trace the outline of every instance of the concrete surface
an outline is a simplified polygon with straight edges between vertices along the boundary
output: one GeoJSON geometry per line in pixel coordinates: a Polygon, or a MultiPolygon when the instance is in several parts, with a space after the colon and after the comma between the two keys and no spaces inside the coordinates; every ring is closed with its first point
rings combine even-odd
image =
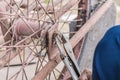
{"type": "Polygon", "coordinates": [[[86,40],[82,54],[82,57],[80,63],[80,67],[81,71],[86,68],[92,68],[92,63],[94,51],[96,46],[99,41],[103,36],[108,29],[114,25],[115,25],[116,15],[116,9],[114,3],[104,15],[105,16],[101,17],[101,19],[92,27],[94,28],[90,30],[87,36],[86,40]]]}

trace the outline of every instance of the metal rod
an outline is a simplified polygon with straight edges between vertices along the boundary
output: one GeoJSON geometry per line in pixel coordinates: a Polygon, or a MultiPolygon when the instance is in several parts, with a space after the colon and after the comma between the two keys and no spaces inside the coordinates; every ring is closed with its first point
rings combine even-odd
{"type": "MultiPolygon", "coordinates": [[[[73,49],[79,41],[84,37],[82,36],[86,36],[85,35],[93,26],[94,25],[95,25],[98,20],[99,22],[99,20],[105,13],[110,7],[112,5],[112,1],[111,0],[107,0],[98,10],[98,11],[94,13],[94,14],[83,26],[71,39],[70,42],[72,46],[73,49]]],[[[46,64],[42,69],[42,70],[38,72],[32,80],[44,80],[47,75],[58,65],[57,62],[58,64],[61,60],[59,56],[59,51],[55,48],[53,51],[54,57],[53,55],[53,59],[46,64]],[[41,74],[42,73],[44,74],[41,74]]]]}

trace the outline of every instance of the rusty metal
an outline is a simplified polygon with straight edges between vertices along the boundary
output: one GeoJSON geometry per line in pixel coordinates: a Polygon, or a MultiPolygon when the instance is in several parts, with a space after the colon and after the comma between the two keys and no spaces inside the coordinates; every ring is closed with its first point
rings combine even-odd
{"type": "MultiPolygon", "coordinates": [[[[2,35],[5,35],[5,32],[6,34],[8,27],[9,29],[8,25],[8,21],[5,19],[4,19],[0,21],[0,26],[2,31],[2,35]]],[[[3,2],[0,2],[1,7],[0,8],[0,12],[3,12],[1,13],[0,13],[0,18],[3,18],[7,16],[3,14],[2,13],[7,13],[6,8],[7,10],[7,4],[6,3],[2,1],[3,2]]],[[[10,33],[5,36],[7,37],[4,37],[5,42],[9,41],[11,38],[11,37],[10,33]]]]}
{"type": "Polygon", "coordinates": [[[28,36],[34,32],[28,27],[27,23],[28,24],[29,24],[30,27],[35,31],[39,30],[40,28],[41,30],[41,26],[39,26],[38,22],[28,21],[26,21],[27,24],[25,24],[25,22],[23,20],[19,19],[16,23],[15,28],[14,26],[15,31],[18,36],[25,35],[23,36],[28,36]]]}
{"type": "MultiPolygon", "coordinates": [[[[68,9],[70,9],[72,6],[78,2],[77,0],[71,0],[71,2],[65,5],[67,5],[66,7],[64,6],[63,8],[66,10],[65,12],[68,11],[68,9]],[[70,3],[72,3],[70,4],[70,3]]],[[[24,42],[26,40],[35,35],[36,33],[40,32],[41,30],[37,30],[38,29],[38,25],[37,28],[35,30],[37,30],[37,31],[34,32],[35,32],[28,36],[27,38],[24,39],[21,41],[20,42],[16,43],[16,45],[19,45],[24,42]]],[[[18,33],[18,34],[23,31],[22,30],[20,31],[20,30],[17,30],[17,27],[15,26],[15,29],[16,31],[15,32],[18,33]],[[17,31],[19,31],[17,32],[17,31]]],[[[61,12],[61,13],[57,13],[58,17],[62,16],[64,14],[64,12],[61,12]]],[[[25,25],[23,22],[24,25],[23,29],[26,29],[28,26],[25,25]],[[26,27],[25,27],[26,26],[26,27]]],[[[5,61],[6,64],[6,60],[2,59],[2,62],[4,62],[5,61]]],[[[56,26],[57,23],[56,22],[53,26],[50,27],[56,26]]],[[[30,33],[27,33],[27,35],[31,33],[31,31],[29,31],[30,33]]],[[[7,56],[5,57],[6,59],[9,58],[7,56]]],[[[14,58],[16,55],[13,56],[12,58],[14,58]]],[[[32,26],[34,23],[32,23],[32,26]]],[[[21,27],[21,24],[20,24],[21,27]]],[[[2,64],[5,65],[5,64],[2,64]]],[[[19,26],[18,27],[19,28],[19,26]]],[[[31,27],[29,29],[31,28],[31,27]]],[[[30,23],[30,22],[29,22],[30,23]]],[[[28,24],[29,25],[29,24],[28,24]]],[[[25,32],[25,31],[24,31],[25,32]]],[[[23,33],[22,33],[23,34],[23,33]]]]}
{"type": "MultiPolygon", "coordinates": [[[[61,60],[61,59],[58,53],[60,53],[59,52],[56,47],[53,39],[54,33],[59,33],[59,31],[57,30],[59,23],[68,23],[71,21],[63,21],[59,20],[67,11],[71,11],[75,9],[70,9],[75,6],[74,5],[79,3],[79,1],[77,0],[71,0],[63,6],[58,9],[55,9],[55,5],[56,7],[59,3],[62,4],[62,0],[58,0],[53,4],[44,6],[41,2],[45,0],[36,0],[34,1],[35,3],[29,7],[28,8],[29,1],[25,6],[24,3],[16,3],[15,0],[5,0],[5,7],[7,3],[7,10],[2,12],[0,12],[0,15],[5,15],[5,17],[0,17],[1,27],[4,40],[4,43],[1,43],[0,47],[4,49],[4,56],[0,57],[0,68],[1,70],[4,66],[8,66],[7,70],[6,79],[7,80],[8,80],[9,70],[10,65],[10,61],[16,57],[18,55],[20,59],[21,65],[22,63],[20,70],[10,77],[10,79],[17,79],[18,75],[19,75],[20,71],[22,71],[26,78],[26,80],[28,80],[26,74],[25,69],[24,69],[30,62],[27,63],[27,61],[29,57],[25,60],[23,55],[23,61],[20,54],[25,55],[25,52],[26,47],[30,49],[29,50],[32,52],[28,52],[31,56],[31,53],[35,57],[30,60],[31,62],[34,58],[38,58],[37,66],[35,71],[35,75],[32,80],[44,80],[53,70],[53,74],[55,68],[59,63],[61,60]],[[44,56],[41,56],[41,54],[45,47],[46,51],[44,56]],[[49,57],[48,62],[45,60],[45,56],[48,55],[47,57],[49,57]],[[46,63],[45,66],[43,65],[43,61],[47,62],[46,63]],[[37,3],[40,6],[36,6],[37,3]],[[34,45],[29,45],[32,43],[34,45]],[[40,50],[36,49],[39,48],[40,48],[40,50]],[[3,22],[5,21],[9,21],[7,22],[3,22]],[[8,23],[8,25],[3,25],[6,24],[7,24],[8,23]],[[48,54],[46,54],[47,52],[48,50],[48,54]],[[23,10],[21,8],[22,6],[23,10]],[[34,37],[34,41],[33,39],[34,37]],[[38,44],[39,42],[39,46],[38,44]],[[40,47],[41,45],[41,49],[40,47]]],[[[75,32],[67,32],[70,33],[76,33],[71,39],[70,41],[72,45],[72,49],[73,48],[79,43],[82,45],[76,47],[75,54],[76,52],[75,56],[79,57],[80,55],[78,54],[80,51],[83,44],[84,39],[83,41],[82,39],[89,30],[91,27],[93,25],[98,21],[103,14],[102,13],[99,17],[97,12],[93,16],[94,19],[90,19],[84,26],[82,22],[86,21],[85,16],[86,18],[86,13],[82,14],[82,11],[80,14],[80,11],[87,9],[87,6],[80,4],[80,8],[78,8],[78,14],[81,15],[75,20],[72,21],[76,21],[78,25],[77,24],[78,28],[81,24],[83,25],[77,33],[75,32]],[[80,19],[80,16],[83,16],[85,17],[80,19]],[[94,21],[93,23],[91,20],[95,20],[94,21]],[[97,17],[97,18],[95,17],[96,15],[97,17]]],[[[97,11],[100,12],[106,13],[105,12],[109,7],[111,3],[112,2],[108,1],[97,11]],[[109,6],[107,7],[105,7],[104,10],[102,10],[103,6],[109,6]]],[[[66,70],[65,72],[65,76],[64,76],[67,80],[66,75],[68,75],[70,77],[68,72],[66,70]]],[[[79,0],[82,1],[88,1],[86,0],[79,0]]]]}
{"type": "Polygon", "coordinates": [[[0,69],[2,69],[5,65],[6,64],[18,55],[18,52],[13,52],[15,51],[11,52],[11,56],[9,51],[11,50],[8,50],[7,53],[9,53],[4,56],[0,58],[0,69]],[[10,54],[10,58],[9,56],[10,54]]]}
{"type": "MultiPolygon", "coordinates": [[[[88,4],[88,0],[81,0],[81,2],[79,2],[78,7],[81,8],[82,8],[82,10],[78,10],[78,14],[77,19],[82,19],[82,21],[77,21],[77,25],[75,26],[79,25],[79,28],[78,26],[76,30],[80,29],[82,26],[83,25],[84,25],[88,18],[88,5],[91,5],[89,4],[88,4]]],[[[79,57],[84,43],[85,37],[84,38],[80,40],[79,45],[78,43],[74,49],[74,52],[76,56],[77,59],[78,55],[79,57]]]]}
{"type": "MultiPolygon", "coordinates": [[[[35,32],[36,30],[40,29],[40,27],[39,24],[36,23],[31,21],[27,21],[27,22],[25,22],[21,20],[17,21],[19,25],[17,25],[15,26],[15,32],[21,35],[25,35],[25,36],[27,35],[27,36],[30,35],[34,31],[35,32]],[[30,28],[32,28],[33,29],[33,31],[30,28]],[[29,27],[28,25],[30,25],[30,28],[29,27]],[[33,25],[35,25],[34,27],[33,25]],[[25,31],[23,31],[24,29],[25,31]],[[29,24],[27,25],[27,24],[29,24]],[[28,30],[28,31],[27,31],[28,30]]],[[[78,2],[77,0],[72,0],[70,3],[68,3],[59,10],[60,11],[55,13],[56,16],[55,16],[55,19],[59,19],[66,12],[78,2]],[[64,11],[63,10],[64,10],[64,11]]],[[[52,26],[51,26],[52,27],[52,26]]]]}
{"type": "MultiPolygon", "coordinates": [[[[112,1],[110,0],[106,1],[100,8],[99,10],[98,8],[98,11],[94,13],[94,15],[83,25],[81,29],[77,30],[79,31],[70,39],[70,41],[73,49],[76,45],[85,35],[92,27],[105,13],[110,7],[112,5],[112,1]]],[[[45,79],[45,75],[46,76],[57,66],[57,62],[58,63],[61,61],[59,56],[58,53],[59,53],[57,49],[55,48],[52,52],[57,54],[54,54],[54,56],[52,60],[48,62],[49,63],[45,65],[41,71],[36,74],[36,76],[31,80],[41,80],[45,79]],[[49,65],[49,69],[48,67],[49,65]],[[42,73],[44,74],[41,74],[42,73]]]]}
{"type": "MultiPolygon", "coordinates": [[[[77,20],[82,20],[80,21],[72,22],[74,25],[69,28],[74,28],[73,31],[75,31],[79,30],[82,26],[82,24],[83,26],[88,18],[88,13],[89,15],[88,11],[89,12],[88,8],[90,8],[87,6],[91,4],[88,4],[88,0],[81,0],[78,5],[79,6],[77,7],[81,9],[78,9],[78,12],[77,20]]],[[[78,44],[73,48],[74,53],[77,60],[78,61],[80,57],[84,43],[85,37],[84,38],[80,40],[78,44]]],[[[62,72],[63,73],[65,73],[66,77],[65,75],[64,80],[66,80],[71,77],[69,73],[66,68],[65,66],[62,72]]],[[[60,77],[59,75],[59,80],[63,78],[62,74],[60,77]]],[[[74,33],[70,35],[70,39],[74,34],[74,33]]]]}
{"type": "Polygon", "coordinates": [[[49,29],[47,34],[48,44],[48,54],[49,60],[52,59],[53,52],[52,54],[51,49],[52,51],[55,47],[55,43],[54,45],[53,41],[54,34],[57,30],[58,24],[56,24],[56,25],[49,29]]]}

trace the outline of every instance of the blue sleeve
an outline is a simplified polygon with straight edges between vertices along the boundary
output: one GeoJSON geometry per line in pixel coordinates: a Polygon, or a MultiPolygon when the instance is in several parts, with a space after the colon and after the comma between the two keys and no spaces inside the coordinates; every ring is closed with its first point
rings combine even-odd
{"type": "Polygon", "coordinates": [[[93,72],[92,76],[93,80],[120,80],[120,26],[115,26],[108,30],[102,39],[98,44],[96,48],[94,53],[93,64],[93,72]]]}

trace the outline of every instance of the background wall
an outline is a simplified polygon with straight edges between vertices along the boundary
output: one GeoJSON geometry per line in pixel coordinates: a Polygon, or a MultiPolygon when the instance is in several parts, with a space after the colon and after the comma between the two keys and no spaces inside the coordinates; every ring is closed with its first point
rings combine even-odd
{"type": "Polygon", "coordinates": [[[114,0],[116,6],[117,12],[117,17],[116,24],[120,24],[120,0],[114,0]]]}
{"type": "Polygon", "coordinates": [[[116,19],[116,9],[114,4],[113,4],[104,15],[105,16],[102,16],[100,20],[93,26],[93,30],[92,28],[91,31],[90,30],[87,36],[86,40],[82,54],[83,55],[81,59],[80,66],[81,70],[85,69],[86,68],[91,68],[92,66],[93,54],[96,46],[99,41],[103,36],[108,29],[114,25],[115,25],[116,19]]]}

